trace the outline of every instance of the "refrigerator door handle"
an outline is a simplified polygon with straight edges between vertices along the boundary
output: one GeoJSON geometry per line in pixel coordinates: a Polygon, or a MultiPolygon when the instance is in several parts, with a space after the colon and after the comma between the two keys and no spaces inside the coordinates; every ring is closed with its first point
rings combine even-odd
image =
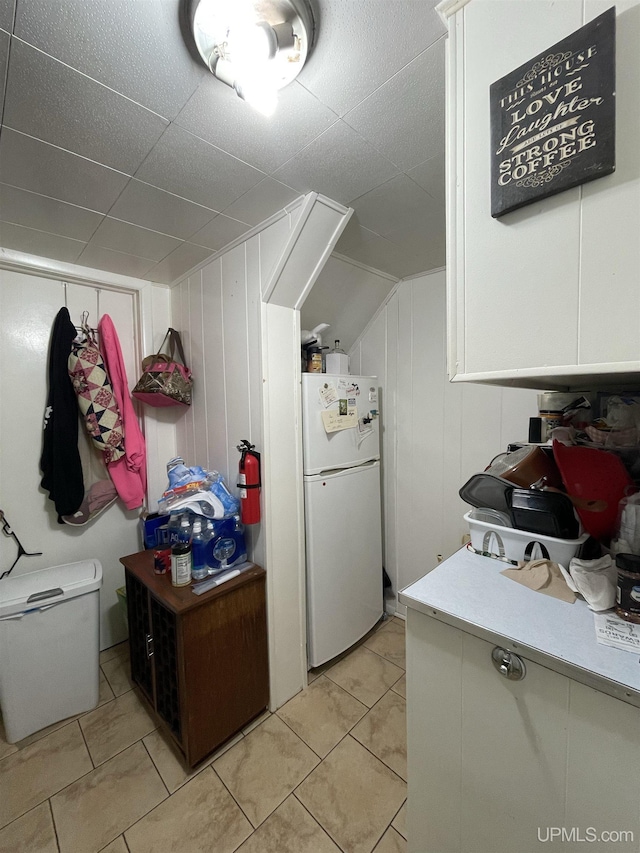
{"type": "Polygon", "coordinates": [[[373,467],[379,464],[379,458],[375,458],[356,465],[340,468],[326,469],[314,475],[304,475],[307,476],[311,476],[318,479],[327,479],[335,475],[339,475],[347,471],[355,471],[373,467]]]}

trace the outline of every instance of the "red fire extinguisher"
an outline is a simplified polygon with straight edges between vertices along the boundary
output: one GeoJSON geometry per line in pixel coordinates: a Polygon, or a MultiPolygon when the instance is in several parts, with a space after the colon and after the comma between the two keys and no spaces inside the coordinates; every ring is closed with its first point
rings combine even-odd
{"type": "Polygon", "coordinates": [[[254,450],[255,446],[243,439],[237,448],[241,453],[238,481],[237,485],[240,490],[241,508],[241,520],[243,524],[254,524],[260,522],[260,489],[261,485],[260,466],[260,454],[254,450]]]}

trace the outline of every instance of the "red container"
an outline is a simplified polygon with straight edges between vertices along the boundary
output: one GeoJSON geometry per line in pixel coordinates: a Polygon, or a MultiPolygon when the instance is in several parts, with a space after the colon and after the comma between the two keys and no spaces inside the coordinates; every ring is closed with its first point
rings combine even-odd
{"type": "Polygon", "coordinates": [[[605,450],[579,446],[566,446],[555,440],[553,446],[554,457],[562,476],[565,487],[569,495],[589,500],[604,500],[607,505],[605,511],[598,512],[575,507],[585,530],[593,537],[599,539],[610,538],[615,535],[619,501],[634,488],[634,483],[618,456],[605,450]]]}

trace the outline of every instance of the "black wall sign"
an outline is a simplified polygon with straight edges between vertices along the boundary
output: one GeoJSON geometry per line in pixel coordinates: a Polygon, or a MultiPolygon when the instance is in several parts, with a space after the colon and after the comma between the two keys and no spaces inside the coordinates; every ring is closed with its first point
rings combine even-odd
{"type": "Polygon", "coordinates": [[[615,170],[615,6],[591,22],[490,86],[491,132],[491,216],[497,217],[522,206],[610,173],[615,170]]]}

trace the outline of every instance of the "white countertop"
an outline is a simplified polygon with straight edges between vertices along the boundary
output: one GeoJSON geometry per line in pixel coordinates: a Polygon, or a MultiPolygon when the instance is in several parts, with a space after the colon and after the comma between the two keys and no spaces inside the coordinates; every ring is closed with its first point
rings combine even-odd
{"type": "Polygon", "coordinates": [[[418,581],[400,592],[399,601],[408,607],[426,614],[483,639],[503,645],[538,663],[640,707],[640,659],[637,654],[605,646],[596,641],[593,613],[582,599],[570,604],[529,589],[500,574],[508,566],[500,561],[481,556],[463,548],[418,581]]]}

